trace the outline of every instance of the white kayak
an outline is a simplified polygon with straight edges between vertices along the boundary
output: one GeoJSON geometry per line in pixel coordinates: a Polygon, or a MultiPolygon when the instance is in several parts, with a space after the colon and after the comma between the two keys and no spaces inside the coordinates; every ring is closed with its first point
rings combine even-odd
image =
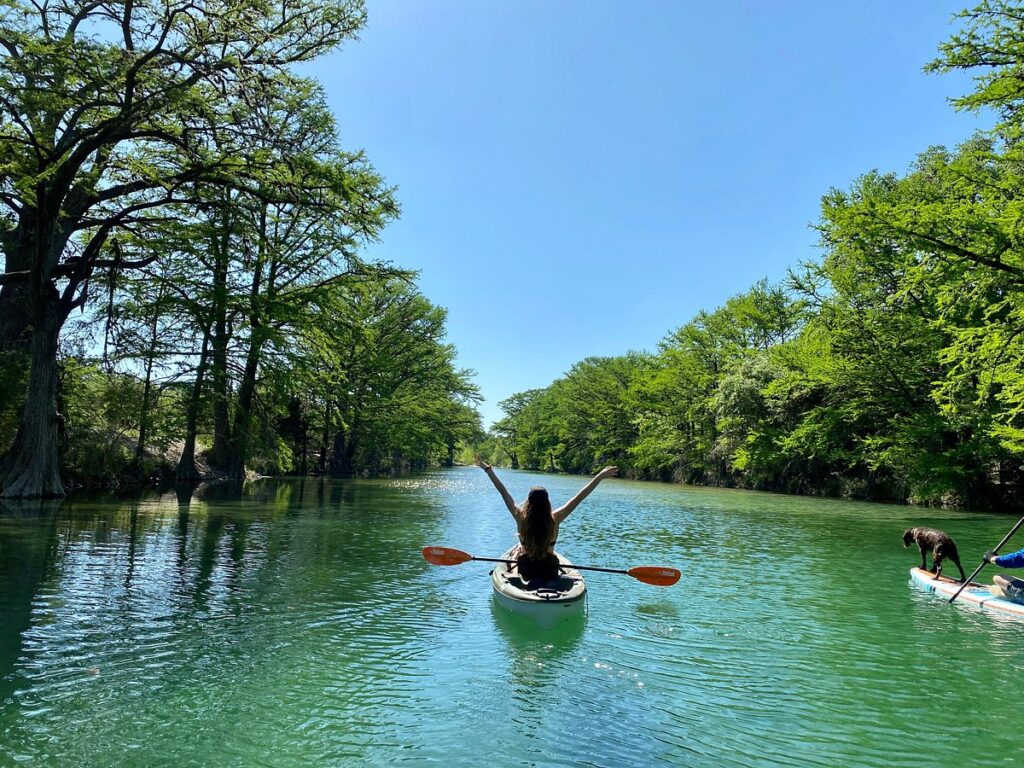
{"type": "MultiPolygon", "coordinates": [[[[580,572],[571,568],[562,568],[557,578],[546,581],[527,584],[520,577],[514,563],[500,562],[491,572],[492,584],[496,601],[504,608],[530,618],[543,627],[549,627],[564,620],[581,615],[584,609],[586,593],[586,585],[580,572]]],[[[500,557],[509,560],[517,548],[513,546],[500,557]]],[[[560,563],[568,567],[569,561],[556,552],[560,563]]]]}

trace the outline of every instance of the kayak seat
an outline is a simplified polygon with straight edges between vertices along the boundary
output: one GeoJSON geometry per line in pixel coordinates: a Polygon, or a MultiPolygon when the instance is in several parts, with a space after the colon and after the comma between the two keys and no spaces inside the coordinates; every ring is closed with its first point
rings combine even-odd
{"type": "Polygon", "coordinates": [[[542,591],[544,590],[560,592],[569,590],[574,584],[574,580],[560,575],[550,579],[534,579],[526,583],[525,588],[528,591],[542,591]]]}
{"type": "Polygon", "coordinates": [[[517,589],[528,591],[545,591],[543,590],[563,592],[571,589],[576,580],[560,575],[552,579],[533,579],[529,581],[525,581],[518,576],[508,575],[505,578],[509,585],[517,589]]]}

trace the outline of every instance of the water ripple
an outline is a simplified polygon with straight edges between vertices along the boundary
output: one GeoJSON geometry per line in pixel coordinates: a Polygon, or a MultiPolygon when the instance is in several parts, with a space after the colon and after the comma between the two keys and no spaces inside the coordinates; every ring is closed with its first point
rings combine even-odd
{"type": "MultiPolygon", "coordinates": [[[[683,765],[688,766],[917,766],[919,729],[929,723],[930,765],[968,765],[979,754],[1016,754],[1012,693],[1022,664],[1021,624],[967,609],[952,609],[907,585],[911,562],[898,540],[918,510],[609,481],[565,524],[561,543],[576,563],[615,567],[658,563],[681,568],[684,579],[673,589],[656,589],[622,575],[589,573],[587,617],[542,633],[494,604],[485,563],[432,568],[418,554],[425,544],[445,544],[487,557],[504,551],[515,530],[480,473],[456,470],[381,481],[264,483],[242,499],[205,496],[77,506],[42,527],[0,518],[0,717],[0,761],[47,766],[328,766],[413,764],[561,766],[683,765]]],[[[1006,521],[942,513],[964,552],[981,548],[1006,521]]],[[[514,496],[541,481],[557,500],[575,493],[579,479],[508,472],[514,496]]]]}

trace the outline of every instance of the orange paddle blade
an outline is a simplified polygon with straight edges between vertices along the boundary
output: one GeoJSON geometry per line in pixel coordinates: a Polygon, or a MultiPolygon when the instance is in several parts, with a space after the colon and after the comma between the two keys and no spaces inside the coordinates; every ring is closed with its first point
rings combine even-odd
{"type": "Polygon", "coordinates": [[[422,549],[422,553],[425,559],[432,564],[442,566],[449,566],[461,564],[469,561],[473,559],[470,554],[457,549],[434,546],[427,546],[422,549]]]}
{"type": "Polygon", "coordinates": [[[656,566],[639,566],[628,569],[627,574],[649,585],[662,586],[669,586],[673,585],[679,581],[681,574],[679,570],[672,568],[656,566]]]}

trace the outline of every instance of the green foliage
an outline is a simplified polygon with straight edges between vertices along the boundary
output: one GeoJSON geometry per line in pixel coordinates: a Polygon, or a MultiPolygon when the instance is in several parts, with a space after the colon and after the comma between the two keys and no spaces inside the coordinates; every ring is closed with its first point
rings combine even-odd
{"type": "Polygon", "coordinates": [[[492,427],[498,445],[514,466],[545,471],[588,472],[596,467],[622,462],[636,438],[637,430],[627,406],[635,382],[648,365],[648,356],[631,353],[624,356],[609,358],[589,358],[575,365],[569,373],[546,389],[520,393],[500,403],[507,415],[492,427]]]}
{"type": "Polygon", "coordinates": [[[971,71],[974,75],[975,91],[952,101],[958,109],[994,108],[1003,115],[1005,127],[1021,126],[1021,108],[1024,103],[1024,87],[1019,78],[1020,63],[1024,60],[1024,17],[1016,0],[985,0],[976,6],[958,13],[958,17],[964,21],[964,28],[939,46],[941,56],[928,64],[925,69],[932,72],[971,71]]]}
{"type": "Polygon", "coordinates": [[[172,390],[156,402],[151,412],[153,428],[151,442],[139,465],[134,462],[139,414],[143,390],[142,382],[136,376],[106,373],[96,362],[66,356],[61,365],[61,387],[63,394],[63,464],[67,478],[76,486],[111,486],[147,480],[154,475],[166,477],[172,466],[167,453],[181,429],[181,401],[172,390]]]}
{"type": "MultiPolygon", "coordinates": [[[[998,110],[997,127],[954,148],[930,147],[905,174],[872,172],[823,196],[819,226],[823,256],[775,286],[764,279],[713,310],[702,311],[666,336],[655,353],[584,359],[549,386],[513,395],[501,403],[505,416],[485,435],[473,406],[479,395],[445,339],[446,312],[416,291],[412,274],[356,256],[398,212],[392,191],[361,154],[342,151],[322,87],[287,68],[350,38],[364,21],[361,3],[294,0],[242,9],[206,3],[179,9],[148,1],[118,8],[82,3],[50,7],[8,0],[0,26],[5,52],[0,67],[0,234],[7,272],[36,270],[61,291],[50,310],[63,319],[88,300],[79,342],[65,344],[60,383],[64,466],[73,479],[141,477],[165,469],[194,414],[201,443],[230,448],[238,461],[259,472],[384,472],[474,458],[544,471],[587,472],[614,462],[629,476],[789,491],[997,507],[1019,504],[1024,483],[1024,134],[1024,15],[1015,1],[988,0],[961,15],[965,28],[944,45],[929,71],[978,71],[975,91],[954,101],[958,108],[998,110]],[[41,232],[51,251],[35,247],[29,233],[41,232]]],[[[0,364],[0,437],[10,442],[26,384],[25,361],[8,352],[0,364]]],[[[18,318],[4,317],[3,328],[18,330],[18,318]]]]}
{"type": "MultiPolygon", "coordinates": [[[[964,388],[965,363],[951,364],[965,342],[950,322],[952,310],[984,320],[985,312],[965,312],[964,303],[944,302],[944,291],[954,288],[921,279],[922,254],[899,246],[886,231],[865,232],[851,207],[862,204],[876,177],[868,177],[849,194],[826,197],[821,230],[829,248],[825,260],[792,277],[792,294],[761,283],[712,312],[703,312],[666,338],[657,356],[585,361],[550,386],[508,399],[505,418],[496,425],[496,440],[507,445],[512,437],[524,467],[582,472],[604,461],[617,463],[630,475],[794,492],[909,500],[917,502],[990,505],[1006,499],[1006,487],[994,488],[991,477],[1014,476],[1019,462],[1011,452],[1015,436],[994,407],[1012,397],[1003,386],[985,399],[978,396],[979,381],[964,388]],[[749,311],[768,294],[779,310],[769,315],[749,311]],[[610,360],[622,368],[629,360],[629,376],[609,376],[610,360]]],[[[1009,354],[1013,344],[1003,336],[998,344],[974,331],[971,351],[1009,354]]],[[[976,275],[970,290],[987,295],[976,275]]],[[[1017,381],[1007,367],[1001,376],[1017,381]]],[[[1009,312],[997,309],[1002,324],[1009,312]]],[[[883,186],[891,195],[895,179],[883,186]]]]}
{"type": "Polygon", "coordinates": [[[323,470],[343,475],[362,471],[380,472],[455,460],[459,445],[477,439],[482,432],[477,412],[470,405],[480,396],[470,381],[471,372],[455,368],[455,349],[444,342],[446,313],[417,292],[407,279],[384,274],[335,283],[308,305],[309,319],[298,328],[290,354],[293,366],[302,373],[287,386],[288,395],[301,401],[307,432],[318,437],[315,450],[323,470]]]}
{"type": "MultiPolygon", "coordinates": [[[[0,25],[0,235],[6,271],[52,282],[51,303],[18,317],[28,301],[3,301],[0,329],[17,343],[36,315],[46,315],[58,329],[79,306],[89,313],[64,327],[64,337],[79,336],[75,353],[66,355],[61,390],[69,424],[62,442],[65,470],[78,479],[150,472],[153,462],[197,441],[212,468],[232,474],[327,470],[341,462],[347,471],[376,471],[453,458],[458,446],[481,432],[468,372],[454,368],[454,351],[442,342],[445,314],[412,289],[412,275],[385,264],[365,264],[356,253],[399,213],[392,191],[361,153],[344,152],[322,87],[292,69],[354,37],[366,18],[359,0],[297,0],[229,6],[204,0],[182,8],[145,0],[122,6],[71,2],[58,7],[8,0],[0,25]]],[[[5,365],[0,386],[0,438],[11,441],[25,370],[5,365]]],[[[21,291],[19,278],[4,277],[0,292],[21,291]]]]}

